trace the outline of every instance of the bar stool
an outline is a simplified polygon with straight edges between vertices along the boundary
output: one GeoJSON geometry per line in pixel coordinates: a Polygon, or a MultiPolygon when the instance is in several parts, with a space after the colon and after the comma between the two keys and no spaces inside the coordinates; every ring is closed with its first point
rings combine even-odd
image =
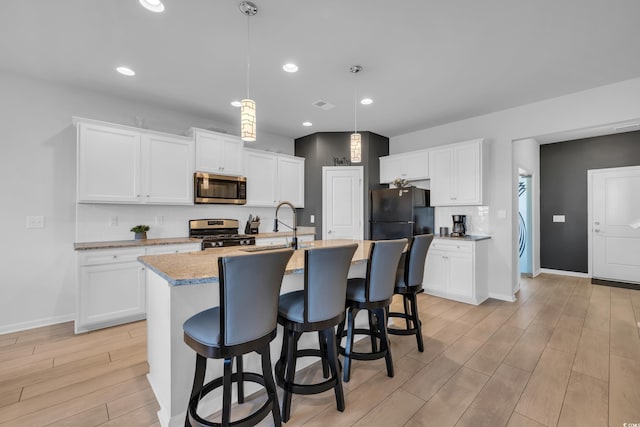
{"type": "Polygon", "coordinates": [[[196,351],[196,366],[193,385],[184,426],[229,426],[231,413],[231,388],[233,382],[237,382],[238,403],[244,403],[244,380],[257,383],[265,387],[268,397],[263,406],[252,414],[238,421],[234,421],[233,425],[248,426],[258,424],[271,410],[276,427],[282,425],[276,388],[271,369],[270,342],[275,338],[277,329],[277,306],[280,289],[286,266],[293,252],[290,248],[257,254],[222,257],[218,259],[220,305],[203,311],[189,318],[183,325],[185,343],[196,351]],[[204,396],[220,386],[223,387],[222,423],[215,423],[204,419],[197,412],[199,402],[204,396]],[[255,351],[261,355],[262,375],[243,372],[242,355],[255,351]],[[224,359],[224,374],[204,385],[207,358],[224,359]],[[232,375],[232,365],[235,357],[237,372],[232,375]]]}
{"type": "Polygon", "coordinates": [[[344,319],[338,327],[337,334],[338,340],[347,335],[345,347],[339,346],[340,354],[344,355],[343,381],[348,382],[350,378],[350,372],[352,359],[361,360],[373,360],[385,357],[388,377],[394,377],[392,357],[390,349],[386,326],[386,310],[392,299],[396,272],[399,261],[408,239],[399,239],[372,242],[370,250],[365,278],[349,278],[347,285],[347,297],[346,301],[347,313],[347,331],[344,331],[345,323],[344,319]],[[353,341],[356,334],[370,336],[372,349],[370,353],[353,352],[353,341]],[[369,312],[369,329],[355,328],[355,318],[358,312],[363,309],[369,312]],[[377,340],[380,340],[380,351],[377,347],[377,340]]]}
{"type": "Polygon", "coordinates": [[[334,388],[338,410],[342,412],[345,407],[343,390],[340,377],[336,338],[333,328],[344,320],[347,277],[351,262],[358,244],[349,245],[310,249],[305,251],[304,289],[280,296],[278,322],[285,329],[281,354],[275,368],[277,384],[284,389],[282,409],[282,418],[285,423],[290,419],[292,393],[307,395],[320,393],[334,388]],[[321,357],[323,366],[323,376],[328,380],[315,384],[296,384],[294,380],[297,357],[321,357]],[[298,350],[298,342],[303,332],[317,332],[319,336],[320,350],[308,349],[298,350]]]}
{"type": "Polygon", "coordinates": [[[410,239],[408,249],[398,265],[394,294],[402,295],[404,312],[394,312],[388,311],[387,316],[392,317],[403,318],[406,322],[406,329],[388,327],[388,333],[395,335],[416,335],[417,345],[420,352],[424,351],[423,341],[417,305],[417,294],[422,291],[425,262],[428,250],[434,237],[431,233],[426,235],[417,235],[410,239]]]}

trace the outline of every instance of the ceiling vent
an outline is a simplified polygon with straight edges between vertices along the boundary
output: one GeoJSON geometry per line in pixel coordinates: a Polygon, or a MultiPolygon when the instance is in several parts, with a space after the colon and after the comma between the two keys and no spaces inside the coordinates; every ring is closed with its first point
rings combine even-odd
{"type": "Polygon", "coordinates": [[[335,105],[323,100],[318,100],[312,103],[312,105],[316,107],[326,111],[331,109],[335,108],[335,105]]]}

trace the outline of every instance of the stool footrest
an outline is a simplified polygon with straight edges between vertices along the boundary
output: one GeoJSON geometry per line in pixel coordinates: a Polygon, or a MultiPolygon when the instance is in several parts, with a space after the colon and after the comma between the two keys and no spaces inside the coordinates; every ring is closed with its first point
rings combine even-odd
{"type": "MultiPolygon", "coordinates": [[[[212,422],[204,419],[197,414],[197,403],[207,394],[223,385],[223,377],[219,377],[204,385],[199,396],[194,397],[189,403],[188,410],[189,421],[193,427],[222,427],[221,423],[212,422]]],[[[267,401],[257,410],[247,417],[232,422],[228,425],[236,427],[252,426],[256,424],[270,413],[274,404],[273,399],[269,398],[267,393],[267,401]]],[[[250,372],[243,372],[241,378],[245,381],[257,383],[265,387],[265,381],[263,376],[259,374],[250,372]]],[[[239,377],[238,373],[232,373],[231,378],[232,382],[238,382],[239,377]]]]}

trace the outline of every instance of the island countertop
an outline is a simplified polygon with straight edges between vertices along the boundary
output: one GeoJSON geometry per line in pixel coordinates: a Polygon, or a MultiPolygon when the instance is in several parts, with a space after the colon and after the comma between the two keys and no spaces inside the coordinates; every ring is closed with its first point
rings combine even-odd
{"type": "MultiPolygon", "coordinates": [[[[237,247],[215,248],[197,252],[157,255],[142,256],[137,259],[148,268],[160,276],[173,286],[218,282],[218,258],[223,256],[256,254],[261,252],[247,252],[237,247]]],[[[338,239],[334,240],[317,240],[304,244],[304,248],[296,250],[288,264],[285,274],[289,274],[302,271],[304,267],[304,249],[312,247],[327,247],[358,243],[358,247],[352,260],[352,265],[366,261],[369,251],[371,241],[361,240],[351,240],[338,239]]]]}

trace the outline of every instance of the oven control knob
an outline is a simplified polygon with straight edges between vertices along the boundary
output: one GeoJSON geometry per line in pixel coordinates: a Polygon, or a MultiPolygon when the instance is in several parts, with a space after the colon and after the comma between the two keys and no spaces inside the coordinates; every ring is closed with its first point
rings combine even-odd
{"type": "Polygon", "coordinates": [[[223,246],[223,242],[221,241],[217,242],[216,241],[216,245],[221,247],[223,246]]]}

